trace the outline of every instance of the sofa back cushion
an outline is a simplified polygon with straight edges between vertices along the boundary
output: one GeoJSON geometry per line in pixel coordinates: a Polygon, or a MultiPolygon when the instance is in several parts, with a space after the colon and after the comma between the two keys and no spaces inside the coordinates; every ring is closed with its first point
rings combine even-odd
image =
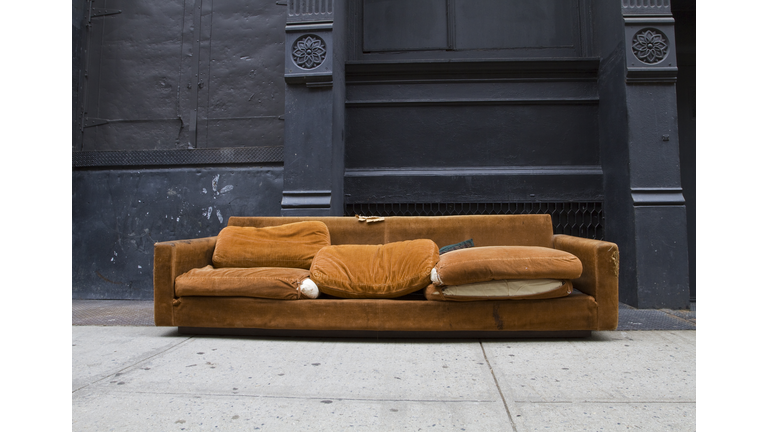
{"type": "Polygon", "coordinates": [[[343,298],[393,298],[409,294],[425,287],[430,283],[430,272],[439,259],[438,247],[433,241],[426,239],[412,240],[381,245],[336,245],[323,248],[316,256],[310,269],[310,277],[322,293],[343,298]]]}
{"type": "Polygon", "coordinates": [[[352,217],[229,217],[228,226],[254,227],[259,228],[280,225],[305,221],[316,221],[324,223],[328,229],[330,236],[330,240],[332,245],[343,244],[381,244],[385,243],[385,223],[390,218],[386,218],[384,222],[370,223],[358,222],[356,218],[352,217]]]}
{"type": "Polygon", "coordinates": [[[315,254],[324,247],[330,245],[330,237],[328,229],[324,223],[316,221],[305,221],[261,228],[230,226],[224,228],[218,235],[212,259],[215,268],[230,267],[283,267],[309,269],[315,254]]]}
{"type": "Polygon", "coordinates": [[[372,223],[359,222],[355,217],[230,217],[228,226],[239,226],[263,227],[310,220],[324,222],[328,228],[332,245],[349,244],[383,244],[399,241],[421,239],[431,239],[440,247],[462,242],[471,238],[476,246],[496,246],[509,245],[553,247],[553,232],[551,218],[549,214],[537,215],[479,215],[457,216],[405,216],[385,217],[383,221],[372,223]]]}
{"type": "Polygon", "coordinates": [[[425,238],[432,239],[440,247],[458,243],[470,238],[476,247],[509,245],[553,247],[553,232],[550,214],[542,215],[481,215],[397,217],[387,218],[383,224],[387,224],[387,242],[425,238]]]}

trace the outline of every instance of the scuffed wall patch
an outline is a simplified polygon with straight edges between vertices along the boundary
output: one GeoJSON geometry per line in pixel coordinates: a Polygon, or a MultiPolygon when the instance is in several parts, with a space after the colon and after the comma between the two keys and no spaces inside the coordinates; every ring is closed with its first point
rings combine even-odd
{"type": "Polygon", "coordinates": [[[155,242],[214,236],[225,226],[229,217],[250,215],[279,216],[282,191],[282,167],[253,167],[249,168],[185,168],[177,169],[73,171],[72,183],[73,197],[73,275],[73,299],[137,299],[150,300],[153,296],[152,278],[154,246],[155,242]]]}

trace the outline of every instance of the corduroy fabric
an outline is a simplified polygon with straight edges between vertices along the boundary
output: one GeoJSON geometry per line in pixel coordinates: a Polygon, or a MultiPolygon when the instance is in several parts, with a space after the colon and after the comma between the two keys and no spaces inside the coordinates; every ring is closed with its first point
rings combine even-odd
{"type": "Polygon", "coordinates": [[[323,293],[343,298],[394,298],[422,289],[430,283],[430,272],[439,259],[438,247],[433,241],[426,239],[391,243],[383,245],[338,245],[326,247],[319,251],[314,260],[310,269],[311,278],[323,293]]]}
{"type": "Polygon", "coordinates": [[[582,271],[582,264],[576,256],[566,252],[550,248],[526,246],[495,246],[491,247],[479,247],[457,250],[443,254],[435,267],[439,279],[438,284],[443,285],[462,285],[493,280],[516,279],[558,279],[567,280],[579,277],[582,271]]]}
{"type": "Polygon", "coordinates": [[[211,263],[217,237],[207,237],[198,239],[163,242],[156,243],[154,249],[154,257],[153,274],[154,282],[155,326],[167,326],[176,325],[173,321],[172,306],[175,299],[174,286],[176,277],[192,269],[203,267],[211,263]]]}
{"type": "Polygon", "coordinates": [[[501,295],[492,296],[484,295],[471,296],[467,295],[448,295],[445,288],[455,288],[486,284],[499,284],[503,289],[509,283],[520,282],[515,280],[500,280],[498,281],[482,282],[477,284],[473,284],[454,286],[438,286],[434,284],[430,284],[424,291],[425,299],[433,301],[480,301],[505,300],[553,299],[566,296],[572,293],[573,287],[571,281],[564,281],[556,288],[533,294],[501,295]]]}
{"type": "Polygon", "coordinates": [[[228,226],[236,226],[260,228],[310,220],[322,222],[326,225],[329,231],[332,245],[347,244],[382,244],[386,242],[385,237],[386,225],[390,218],[386,218],[384,222],[370,223],[359,222],[355,217],[236,217],[232,216],[228,221],[228,226]]]}
{"type": "Polygon", "coordinates": [[[300,294],[299,287],[302,281],[309,277],[309,271],[305,269],[270,267],[242,268],[214,268],[210,265],[203,268],[193,269],[176,278],[175,289],[177,297],[192,296],[222,296],[233,297],[237,296],[284,300],[294,300],[307,297],[300,294]]]}
{"type": "Polygon", "coordinates": [[[599,321],[597,330],[615,330],[618,325],[618,306],[619,254],[618,246],[614,243],[565,235],[555,235],[554,240],[555,248],[566,251],[578,256],[583,265],[583,272],[581,276],[573,281],[574,287],[583,292],[594,297],[598,305],[599,321]]]}
{"type": "Polygon", "coordinates": [[[618,247],[612,243],[563,235],[552,236],[551,220],[548,215],[486,215],[482,216],[408,217],[388,217],[382,222],[367,224],[350,217],[230,217],[229,226],[265,227],[304,221],[321,221],[328,226],[332,244],[382,244],[397,240],[428,238],[443,246],[473,238],[477,246],[512,245],[555,247],[569,252],[578,257],[583,265],[583,274],[572,282],[576,290],[566,297],[542,300],[458,302],[392,299],[357,299],[353,300],[321,299],[309,301],[282,301],[242,297],[175,297],[174,285],[176,277],[192,269],[211,265],[216,237],[156,243],[154,260],[155,324],[159,326],[324,330],[435,331],[509,330],[516,331],[605,330],[615,329],[618,322],[618,247]],[[402,225],[400,218],[409,222],[402,225]]]}
{"type": "Polygon", "coordinates": [[[213,257],[213,264],[215,268],[234,267],[242,268],[255,267],[283,267],[309,269],[315,254],[324,247],[330,245],[330,237],[327,226],[323,222],[313,221],[300,222],[264,228],[242,227],[225,227],[219,234],[213,257]]]}
{"type": "Polygon", "coordinates": [[[597,326],[597,305],[592,297],[574,291],[571,295],[557,299],[512,301],[444,302],[420,300],[372,299],[320,299],[309,301],[280,301],[239,297],[183,297],[174,302],[174,323],[178,326],[224,328],[242,328],[320,330],[430,331],[507,331],[511,330],[525,331],[594,330],[597,326]]]}
{"type": "Polygon", "coordinates": [[[440,247],[458,243],[472,237],[475,246],[498,246],[511,245],[552,247],[553,235],[551,216],[547,214],[541,215],[466,215],[444,216],[403,216],[385,217],[384,221],[373,223],[359,222],[355,217],[229,217],[228,226],[265,227],[310,220],[324,222],[328,227],[333,245],[346,244],[379,244],[418,239],[431,239],[440,247]]]}
{"type": "Polygon", "coordinates": [[[422,216],[390,217],[378,224],[386,224],[386,243],[390,242],[425,238],[433,240],[440,247],[457,243],[472,238],[474,245],[478,247],[489,246],[507,246],[511,245],[528,246],[552,247],[553,231],[550,214],[542,215],[471,215],[449,216],[422,216]]]}

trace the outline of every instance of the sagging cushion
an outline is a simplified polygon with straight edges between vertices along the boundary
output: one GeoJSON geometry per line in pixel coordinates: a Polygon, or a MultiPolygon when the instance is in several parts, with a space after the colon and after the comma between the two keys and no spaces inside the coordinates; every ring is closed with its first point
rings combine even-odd
{"type": "Polygon", "coordinates": [[[431,284],[425,290],[425,296],[426,300],[443,301],[468,301],[546,299],[568,296],[574,290],[571,281],[566,281],[551,279],[514,280],[508,279],[453,286],[438,286],[431,284]]]}
{"type": "Polygon", "coordinates": [[[454,251],[443,254],[432,273],[432,281],[437,285],[447,285],[452,286],[497,280],[516,279],[547,279],[568,280],[578,278],[582,271],[582,264],[577,257],[567,252],[550,248],[533,246],[490,246],[464,249],[454,251]]]}
{"type": "Polygon", "coordinates": [[[325,247],[317,253],[310,269],[311,278],[323,293],[342,298],[392,298],[402,296],[424,288],[430,283],[430,272],[439,259],[438,247],[431,239],[414,240],[390,243],[382,245],[337,245],[325,247]]]}
{"type": "Polygon", "coordinates": [[[312,295],[311,291],[302,292],[302,285],[309,277],[309,271],[305,269],[276,267],[236,268],[215,268],[209,265],[205,267],[191,270],[177,277],[175,283],[175,293],[177,297],[192,296],[237,297],[248,297],[269,299],[290,300],[305,298],[317,298],[317,292],[312,295]]]}
{"type": "Polygon", "coordinates": [[[309,269],[315,254],[324,247],[330,245],[330,237],[328,229],[324,223],[316,221],[307,221],[262,228],[231,226],[226,227],[219,233],[213,255],[213,264],[215,268],[236,267],[240,268],[255,267],[280,267],[309,269]]]}

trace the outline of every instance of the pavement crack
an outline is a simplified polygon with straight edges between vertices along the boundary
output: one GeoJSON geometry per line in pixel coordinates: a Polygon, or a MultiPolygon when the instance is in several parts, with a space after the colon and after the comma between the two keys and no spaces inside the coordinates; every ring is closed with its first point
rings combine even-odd
{"type": "Polygon", "coordinates": [[[504,396],[487,355],[483,345],[482,341],[479,341],[480,345],[482,351],[487,365],[493,378],[495,384],[498,392],[500,396],[509,419],[511,425],[514,432],[517,432],[517,429],[504,396]]]}
{"type": "Polygon", "coordinates": [[[96,384],[117,374],[136,366],[137,365],[167,352],[182,345],[195,337],[191,336],[180,342],[170,346],[145,358],[142,358],[125,367],[116,371],[111,372],[94,381],[88,383],[72,391],[72,395],[73,394],[94,384],[96,384]]]}
{"type": "Polygon", "coordinates": [[[309,401],[317,400],[318,401],[327,400],[340,401],[363,402],[401,402],[424,403],[491,403],[496,402],[493,400],[477,399],[457,400],[435,399],[413,399],[391,398],[365,398],[317,396],[297,396],[275,395],[268,395],[241,393],[233,394],[224,392],[220,393],[203,393],[197,392],[193,393],[175,392],[149,391],[125,391],[114,390],[113,393],[147,394],[158,395],[190,396],[225,397],[238,397],[253,398],[276,399],[302,400],[309,401]]]}

